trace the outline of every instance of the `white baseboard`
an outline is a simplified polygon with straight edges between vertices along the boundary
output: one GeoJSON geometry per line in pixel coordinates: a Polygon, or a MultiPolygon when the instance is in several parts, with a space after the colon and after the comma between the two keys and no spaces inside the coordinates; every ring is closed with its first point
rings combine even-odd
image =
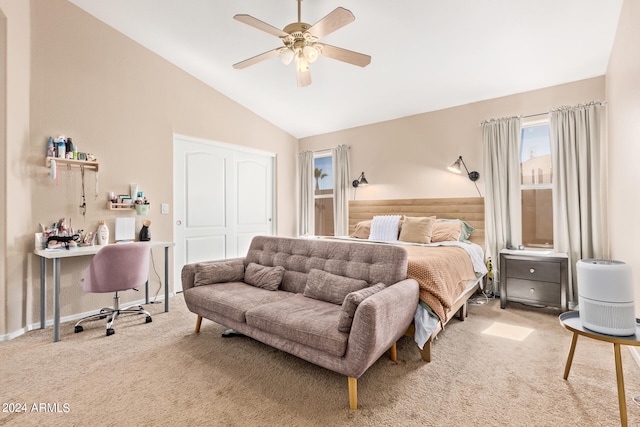
{"type": "MultiPolygon", "coordinates": [[[[41,329],[41,322],[36,322],[18,330],[8,334],[0,335],[0,342],[11,340],[32,330],[41,329]]],[[[61,324],[67,322],[76,321],[82,318],[96,313],[97,310],[92,310],[83,313],[79,313],[67,316],[61,317],[60,322],[61,324]]],[[[138,304],[143,305],[145,304],[145,299],[142,299],[125,303],[125,305],[134,305],[138,304]]],[[[156,304],[160,301],[164,301],[164,294],[160,295],[152,299],[156,304]]],[[[53,318],[48,320],[46,320],[45,327],[53,326],[53,318]]],[[[174,294],[170,294],[170,298],[176,295],[174,294]]]]}

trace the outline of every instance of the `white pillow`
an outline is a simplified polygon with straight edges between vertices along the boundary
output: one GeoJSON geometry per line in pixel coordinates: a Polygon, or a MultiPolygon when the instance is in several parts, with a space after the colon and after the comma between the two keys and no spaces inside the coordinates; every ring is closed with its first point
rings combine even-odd
{"type": "Polygon", "coordinates": [[[400,215],[387,215],[383,216],[374,216],[372,220],[371,229],[369,237],[369,240],[383,241],[388,242],[393,242],[397,241],[398,237],[399,224],[401,217],[400,215]]]}

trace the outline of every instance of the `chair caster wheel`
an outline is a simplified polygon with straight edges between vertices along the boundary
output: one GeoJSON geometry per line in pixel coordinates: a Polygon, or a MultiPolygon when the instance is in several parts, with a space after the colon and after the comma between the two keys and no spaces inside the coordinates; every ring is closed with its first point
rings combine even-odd
{"type": "Polygon", "coordinates": [[[152,320],[151,316],[147,316],[145,322],[147,323],[151,323],[152,321],[152,320]]]}
{"type": "Polygon", "coordinates": [[[75,325],[74,331],[75,333],[79,333],[83,331],[83,327],[81,325],[77,325],[76,327],[75,325]]]}
{"type": "Polygon", "coordinates": [[[106,331],[106,336],[109,336],[114,334],[115,332],[113,328],[108,328],[106,331]]]}

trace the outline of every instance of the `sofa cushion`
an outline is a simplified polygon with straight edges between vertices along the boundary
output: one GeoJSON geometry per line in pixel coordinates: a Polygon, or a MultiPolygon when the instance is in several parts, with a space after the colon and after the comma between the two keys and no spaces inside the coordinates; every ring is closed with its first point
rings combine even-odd
{"type": "Polygon", "coordinates": [[[246,312],[246,320],[248,325],[279,336],[299,344],[318,349],[337,357],[344,355],[347,345],[348,335],[339,331],[337,327],[341,306],[305,297],[301,294],[296,294],[290,298],[271,303],[258,306],[246,312]]]}
{"type": "Polygon", "coordinates": [[[246,268],[244,279],[245,283],[261,288],[273,291],[278,289],[282,281],[285,269],[281,266],[270,267],[261,265],[254,263],[249,263],[246,268]]]}
{"type": "Polygon", "coordinates": [[[370,285],[364,280],[354,279],[329,273],[316,269],[312,269],[309,273],[303,296],[337,304],[342,304],[343,301],[347,294],[364,288],[370,285]]]}
{"type": "Polygon", "coordinates": [[[288,298],[295,294],[282,291],[271,291],[253,286],[240,282],[229,282],[212,285],[206,285],[194,287],[189,289],[184,292],[184,297],[193,312],[196,307],[202,308],[208,311],[214,312],[238,322],[246,322],[245,313],[254,307],[288,298]]]}
{"type": "Polygon", "coordinates": [[[281,265],[287,270],[280,289],[295,292],[303,292],[306,284],[306,277],[312,268],[320,269],[330,273],[357,279],[366,280],[370,285],[381,282],[388,285],[398,282],[406,278],[407,268],[407,250],[403,247],[388,245],[367,245],[329,239],[316,239],[290,238],[267,236],[254,236],[244,261],[245,266],[252,262],[267,266],[281,265]],[[293,272],[301,274],[288,275],[288,272],[293,272]]]}
{"type": "Polygon", "coordinates": [[[194,280],[194,286],[208,285],[211,284],[228,282],[241,281],[244,279],[244,266],[242,260],[235,260],[233,261],[218,261],[204,262],[196,264],[194,280]]]}
{"type": "Polygon", "coordinates": [[[359,304],[368,297],[386,288],[386,285],[382,283],[378,283],[378,284],[350,293],[346,296],[343,302],[338,324],[338,331],[349,333],[350,331],[354,315],[359,304]]]}
{"type": "Polygon", "coordinates": [[[284,274],[282,283],[280,289],[283,290],[303,294],[307,281],[308,274],[296,271],[292,271],[287,269],[284,274]]]}

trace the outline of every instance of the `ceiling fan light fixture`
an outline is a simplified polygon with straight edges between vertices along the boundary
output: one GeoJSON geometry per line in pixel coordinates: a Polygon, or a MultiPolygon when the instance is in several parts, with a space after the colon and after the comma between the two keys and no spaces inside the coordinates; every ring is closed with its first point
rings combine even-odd
{"type": "Polygon", "coordinates": [[[290,48],[289,47],[285,47],[280,49],[279,54],[280,61],[285,65],[289,65],[293,59],[295,55],[294,51],[290,48]]]}
{"type": "Polygon", "coordinates": [[[308,63],[312,63],[316,61],[319,55],[319,52],[314,45],[308,45],[303,48],[303,54],[305,58],[308,63]]]}
{"type": "Polygon", "coordinates": [[[310,69],[310,64],[316,61],[319,56],[323,56],[361,67],[367,66],[371,61],[371,56],[337,47],[315,42],[354,21],[355,17],[350,11],[342,7],[338,7],[314,24],[310,25],[301,21],[301,0],[297,0],[298,6],[298,21],[290,24],[281,29],[275,27],[247,14],[235,14],[234,19],[271,35],[278,37],[284,45],[232,65],[236,69],[242,69],[268,59],[278,56],[283,64],[288,65],[294,60],[296,65],[296,78],[299,86],[303,87],[311,84],[310,69]]]}

